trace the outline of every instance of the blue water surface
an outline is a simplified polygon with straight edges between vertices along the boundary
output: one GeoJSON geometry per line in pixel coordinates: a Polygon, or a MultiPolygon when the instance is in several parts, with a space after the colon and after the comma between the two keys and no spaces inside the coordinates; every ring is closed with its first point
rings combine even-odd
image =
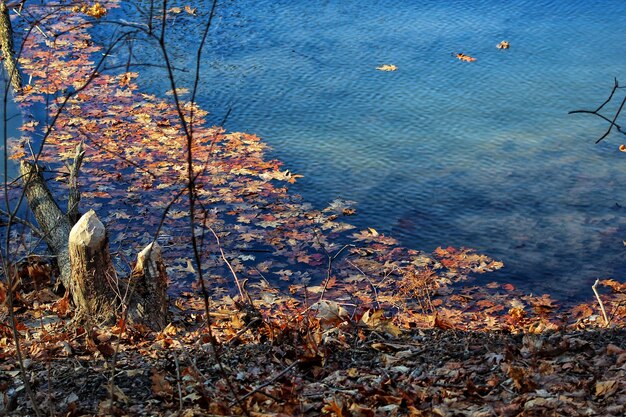
{"type": "MultiPolygon", "coordinates": [[[[357,202],[358,215],[350,220],[360,227],[371,227],[398,238],[404,246],[430,251],[441,245],[470,247],[504,262],[506,268],[485,278],[511,282],[532,293],[550,293],[569,300],[590,296],[590,286],[596,278],[625,278],[626,201],[626,154],[617,151],[624,138],[614,134],[598,145],[593,142],[608,126],[593,116],[569,115],[567,111],[598,106],[609,94],[615,76],[626,84],[626,1],[454,1],[346,0],[338,1],[226,0],[220,4],[202,60],[202,74],[198,100],[218,124],[230,107],[227,129],[257,133],[273,147],[273,154],[290,169],[305,176],[291,189],[319,208],[339,197],[357,202]],[[461,52],[477,58],[473,63],[459,62],[453,54],[461,52]],[[397,72],[376,71],[381,64],[396,64],[397,72]],[[510,50],[497,50],[500,40],[509,40],[510,50]]],[[[197,16],[180,12],[165,39],[176,66],[192,70],[208,5],[203,1],[186,1],[179,4],[198,7],[197,16]]],[[[161,95],[171,88],[158,69],[140,69],[142,87],[161,95]]],[[[194,73],[177,71],[178,85],[191,88],[194,73]]],[[[137,59],[160,61],[148,49],[134,51],[137,59]]],[[[129,2],[118,14],[135,14],[137,3],[129,2]]]]}

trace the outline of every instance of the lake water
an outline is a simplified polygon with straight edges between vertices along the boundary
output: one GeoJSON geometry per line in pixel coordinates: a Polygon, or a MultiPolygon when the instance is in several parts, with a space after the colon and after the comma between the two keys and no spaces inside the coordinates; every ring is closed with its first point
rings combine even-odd
{"type": "MultiPolygon", "coordinates": [[[[591,296],[590,286],[596,278],[623,278],[626,271],[626,154],[617,151],[624,138],[614,134],[598,145],[593,142],[608,127],[591,116],[566,114],[571,110],[597,107],[609,94],[615,76],[626,84],[626,1],[415,1],[291,1],[240,0],[222,2],[205,52],[199,102],[212,113],[215,124],[233,107],[225,128],[256,133],[272,145],[274,155],[292,171],[305,175],[292,189],[319,208],[339,197],[357,202],[358,215],[350,220],[360,227],[372,227],[398,238],[403,245],[429,251],[441,245],[468,246],[504,262],[506,268],[488,278],[511,282],[530,292],[549,292],[565,300],[591,296]],[[459,62],[452,54],[461,52],[478,58],[474,63],[459,62]],[[397,72],[376,71],[381,64],[396,64],[397,72]],[[502,40],[509,40],[511,49],[503,52],[495,47],[502,40]]],[[[205,2],[182,2],[198,7],[199,17],[180,12],[167,36],[176,67],[193,68],[205,2]]],[[[171,88],[151,68],[140,68],[142,87],[160,95],[171,88]]],[[[180,85],[191,87],[192,73],[178,73],[180,85]]],[[[148,52],[134,48],[138,60],[159,60],[148,52]]],[[[135,8],[128,5],[117,14],[128,18],[135,8]]]]}
{"type": "MultiPolygon", "coordinates": [[[[0,153],[2,157],[0,160],[0,181],[4,181],[4,171],[5,161],[4,144],[21,136],[21,132],[19,131],[22,121],[21,113],[13,101],[12,91],[8,88],[4,71],[0,71],[2,73],[0,76],[0,139],[0,153]]],[[[9,182],[16,178],[18,170],[16,164],[9,162],[7,171],[9,182]]],[[[3,202],[1,206],[3,210],[7,210],[3,202]]]]}

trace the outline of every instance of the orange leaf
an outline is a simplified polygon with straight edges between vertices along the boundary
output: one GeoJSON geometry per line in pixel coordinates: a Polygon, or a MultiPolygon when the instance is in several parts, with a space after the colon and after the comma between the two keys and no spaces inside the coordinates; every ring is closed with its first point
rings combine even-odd
{"type": "Polygon", "coordinates": [[[457,59],[458,59],[465,62],[472,62],[476,61],[476,58],[470,56],[462,53],[457,53],[456,55],[457,59]]]}
{"type": "Polygon", "coordinates": [[[322,408],[322,412],[338,417],[342,417],[344,416],[343,409],[343,403],[338,399],[334,399],[332,400],[328,400],[327,404],[322,408]]]}

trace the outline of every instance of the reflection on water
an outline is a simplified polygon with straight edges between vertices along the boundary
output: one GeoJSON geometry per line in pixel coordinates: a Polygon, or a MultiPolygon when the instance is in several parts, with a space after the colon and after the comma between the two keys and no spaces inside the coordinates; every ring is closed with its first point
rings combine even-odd
{"type": "MultiPolygon", "coordinates": [[[[306,176],[293,189],[320,208],[337,197],[358,201],[359,215],[354,220],[361,227],[372,227],[399,238],[405,245],[426,250],[449,245],[472,247],[503,261],[507,267],[496,276],[534,292],[550,291],[563,298],[589,296],[589,287],[596,277],[623,277],[626,266],[622,241],[626,238],[626,159],[617,150],[620,138],[614,136],[598,146],[592,142],[606,127],[590,117],[566,115],[569,110],[599,105],[611,89],[614,77],[623,77],[626,53],[625,28],[626,2],[615,0],[599,3],[575,0],[566,2],[530,0],[503,3],[490,0],[460,2],[376,0],[307,2],[301,1],[240,0],[223,2],[205,54],[199,102],[214,114],[216,124],[232,105],[227,128],[258,133],[273,146],[275,155],[293,170],[306,176]],[[474,63],[461,63],[451,55],[460,51],[478,58],[474,63]],[[387,73],[374,70],[381,64],[397,64],[399,71],[387,73]],[[505,39],[511,43],[510,51],[497,50],[496,44],[505,39]]],[[[192,30],[202,19],[181,13],[167,38],[177,67],[193,68],[200,29],[192,30]]],[[[144,87],[160,94],[169,89],[161,77],[141,69],[144,87]]],[[[190,86],[193,73],[178,73],[180,82],[190,86]]],[[[141,59],[156,60],[146,51],[134,51],[141,59]]],[[[123,13],[133,13],[130,5],[123,13]]]]}

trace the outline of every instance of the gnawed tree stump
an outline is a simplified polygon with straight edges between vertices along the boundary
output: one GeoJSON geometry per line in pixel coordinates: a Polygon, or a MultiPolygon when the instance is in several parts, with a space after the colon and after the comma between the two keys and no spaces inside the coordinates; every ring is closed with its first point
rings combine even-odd
{"type": "Polygon", "coordinates": [[[94,211],[90,210],[74,225],[69,234],[69,257],[71,270],[70,293],[77,310],[77,318],[98,322],[110,322],[120,310],[122,300],[118,292],[120,288],[115,270],[110,257],[108,241],[105,228],[96,215],[94,211]]]}
{"type": "MultiPolygon", "coordinates": [[[[20,169],[29,206],[34,213],[50,250],[56,257],[61,274],[60,279],[63,284],[70,292],[72,300],[76,308],[76,318],[78,322],[109,323],[125,315],[129,323],[139,323],[157,331],[166,326],[168,322],[167,277],[159,246],[154,242],[139,253],[136,266],[131,275],[130,280],[118,278],[110,256],[107,234],[105,228],[93,210],[85,214],[73,226],[69,216],[76,216],[76,205],[80,196],[75,195],[66,215],[62,212],[49,190],[42,174],[43,168],[27,162],[22,162],[20,169]]],[[[82,148],[78,147],[72,172],[77,171],[82,159],[82,148]]],[[[74,183],[72,193],[77,193],[77,187],[74,183]]]]}
{"type": "Polygon", "coordinates": [[[164,328],[167,324],[168,311],[167,292],[167,275],[165,265],[162,259],[161,253],[161,249],[157,242],[153,242],[144,248],[138,255],[136,265],[131,276],[131,287],[134,291],[136,301],[129,306],[129,317],[132,317],[134,321],[140,321],[152,328],[164,328]]]}

